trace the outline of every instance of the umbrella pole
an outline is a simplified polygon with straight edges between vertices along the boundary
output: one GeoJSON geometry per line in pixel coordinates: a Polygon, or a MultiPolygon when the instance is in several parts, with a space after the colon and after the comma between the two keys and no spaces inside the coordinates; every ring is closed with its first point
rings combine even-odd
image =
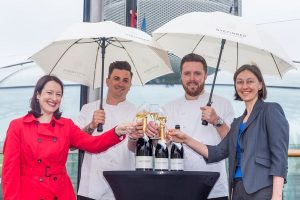
{"type": "MultiPolygon", "coordinates": [[[[222,39],[221,44],[220,52],[219,55],[217,65],[215,72],[213,81],[210,94],[209,99],[207,105],[207,106],[211,106],[212,104],[212,96],[214,89],[216,79],[219,67],[220,62],[222,55],[223,50],[226,40],[227,39],[222,39]]],[[[205,120],[203,120],[202,123],[202,125],[208,125],[208,122],[205,120]]]]}
{"type": "MultiPolygon", "coordinates": [[[[104,63],[105,55],[105,51],[106,45],[105,47],[106,39],[104,36],[102,39],[101,37],[101,44],[102,60],[102,67],[101,80],[100,97],[100,110],[103,110],[103,93],[104,77],[104,63]]],[[[103,124],[99,123],[97,127],[97,131],[100,132],[104,131],[103,130],[103,124]]]]}

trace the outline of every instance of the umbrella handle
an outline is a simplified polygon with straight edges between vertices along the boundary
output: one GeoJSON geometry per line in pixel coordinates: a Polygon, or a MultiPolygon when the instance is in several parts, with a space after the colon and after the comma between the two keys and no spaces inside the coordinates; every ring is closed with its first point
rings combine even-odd
{"type": "Polygon", "coordinates": [[[103,130],[103,124],[99,123],[97,127],[97,132],[102,132],[103,130]]]}
{"type": "MultiPolygon", "coordinates": [[[[208,124],[209,123],[205,120],[202,120],[202,125],[207,126],[208,124]]],[[[209,102],[208,101],[207,106],[211,106],[211,103],[209,102]]]]}
{"type": "Polygon", "coordinates": [[[209,123],[205,120],[202,120],[202,125],[207,126],[208,124],[209,123]]]}

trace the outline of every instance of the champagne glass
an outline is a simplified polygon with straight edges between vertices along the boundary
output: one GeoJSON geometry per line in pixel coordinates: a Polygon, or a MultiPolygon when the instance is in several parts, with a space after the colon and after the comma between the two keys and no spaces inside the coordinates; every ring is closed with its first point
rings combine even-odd
{"type": "Polygon", "coordinates": [[[143,131],[145,135],[147,125],[147,121],[148,111],[147,106],[146,104],[142,104],[138,109],[135,117],[135,121],[137,122],[142,121],[143,123],[143,131]]]}
{"type": "Polygon", "coordinates": [[[166,143],[166,137],[167,123],[166,125],[167,121],[167,117],[166,114],[163,109],[160,108],[158,114],[157,121],[158,119],[159,129],[159,136],[158,140],[159,139],[166,143]]]}
{"type": "Polygon", "coordinates": [[[159,105],[157,104],[150,104],[149,107],[149,120],[152,121],[156,122],[157,120],[159,109],[159,105]]]}
{"type": "MultiPolygon", "coordinates": [[[[161,109],[160,108],[158,104],[150,104],[149,107],[149,121],[153,121],[155,124],[159,124],[158,117],[161,109]]],[[[157,136],[152,137],[151,139],[157,140],[160,138],[157,136]]]]}

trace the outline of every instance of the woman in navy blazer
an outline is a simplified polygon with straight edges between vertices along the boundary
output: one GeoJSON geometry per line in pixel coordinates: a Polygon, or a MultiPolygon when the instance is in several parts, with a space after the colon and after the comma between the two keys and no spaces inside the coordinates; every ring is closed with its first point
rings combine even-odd
{"type": "Polygon", "coordinates": [[[233,200],[244,199],[261,199],[282,199],[282,193],[287,174],[288,162],[289,126],[288,122],[280,105],[277,103],[263,102],[266,98],[267,92],[263,77],[258,67],[254,65],[243,65],[234,73],[235,99],[244,101],[246,108],[244,114],[233,121],[230,130],[224,139],[218,145],[214,146],[206,145],[195,140],[182,132],[173,130],[169,130],[169,139],[176,142],[182,142],[189,146],[204,157],[208,163],[217,162],[228,157],[229,159],[229,193],[233,200]]]}

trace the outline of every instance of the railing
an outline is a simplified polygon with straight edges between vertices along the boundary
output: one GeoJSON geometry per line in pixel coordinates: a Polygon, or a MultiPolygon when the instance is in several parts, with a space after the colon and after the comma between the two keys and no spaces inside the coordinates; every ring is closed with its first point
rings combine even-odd
{"type": "Polygon", "coordinates": [[[300,199],[300,193],[299,189],[300,179],[300,172],[299,174],[300,166],[300,158],[299,160],[300,154],[300,150],[298,147],[294,148],[296,147],[293,148],[288,150],[288,167],[287,184],[285,184],[284,189],[284,200],[293,200],[300,199]]]}
{"type": "Polygon", "coordinates": [[[288,154],[289,157],[300,157],[300,149],[289,149],[288,154]]]}

